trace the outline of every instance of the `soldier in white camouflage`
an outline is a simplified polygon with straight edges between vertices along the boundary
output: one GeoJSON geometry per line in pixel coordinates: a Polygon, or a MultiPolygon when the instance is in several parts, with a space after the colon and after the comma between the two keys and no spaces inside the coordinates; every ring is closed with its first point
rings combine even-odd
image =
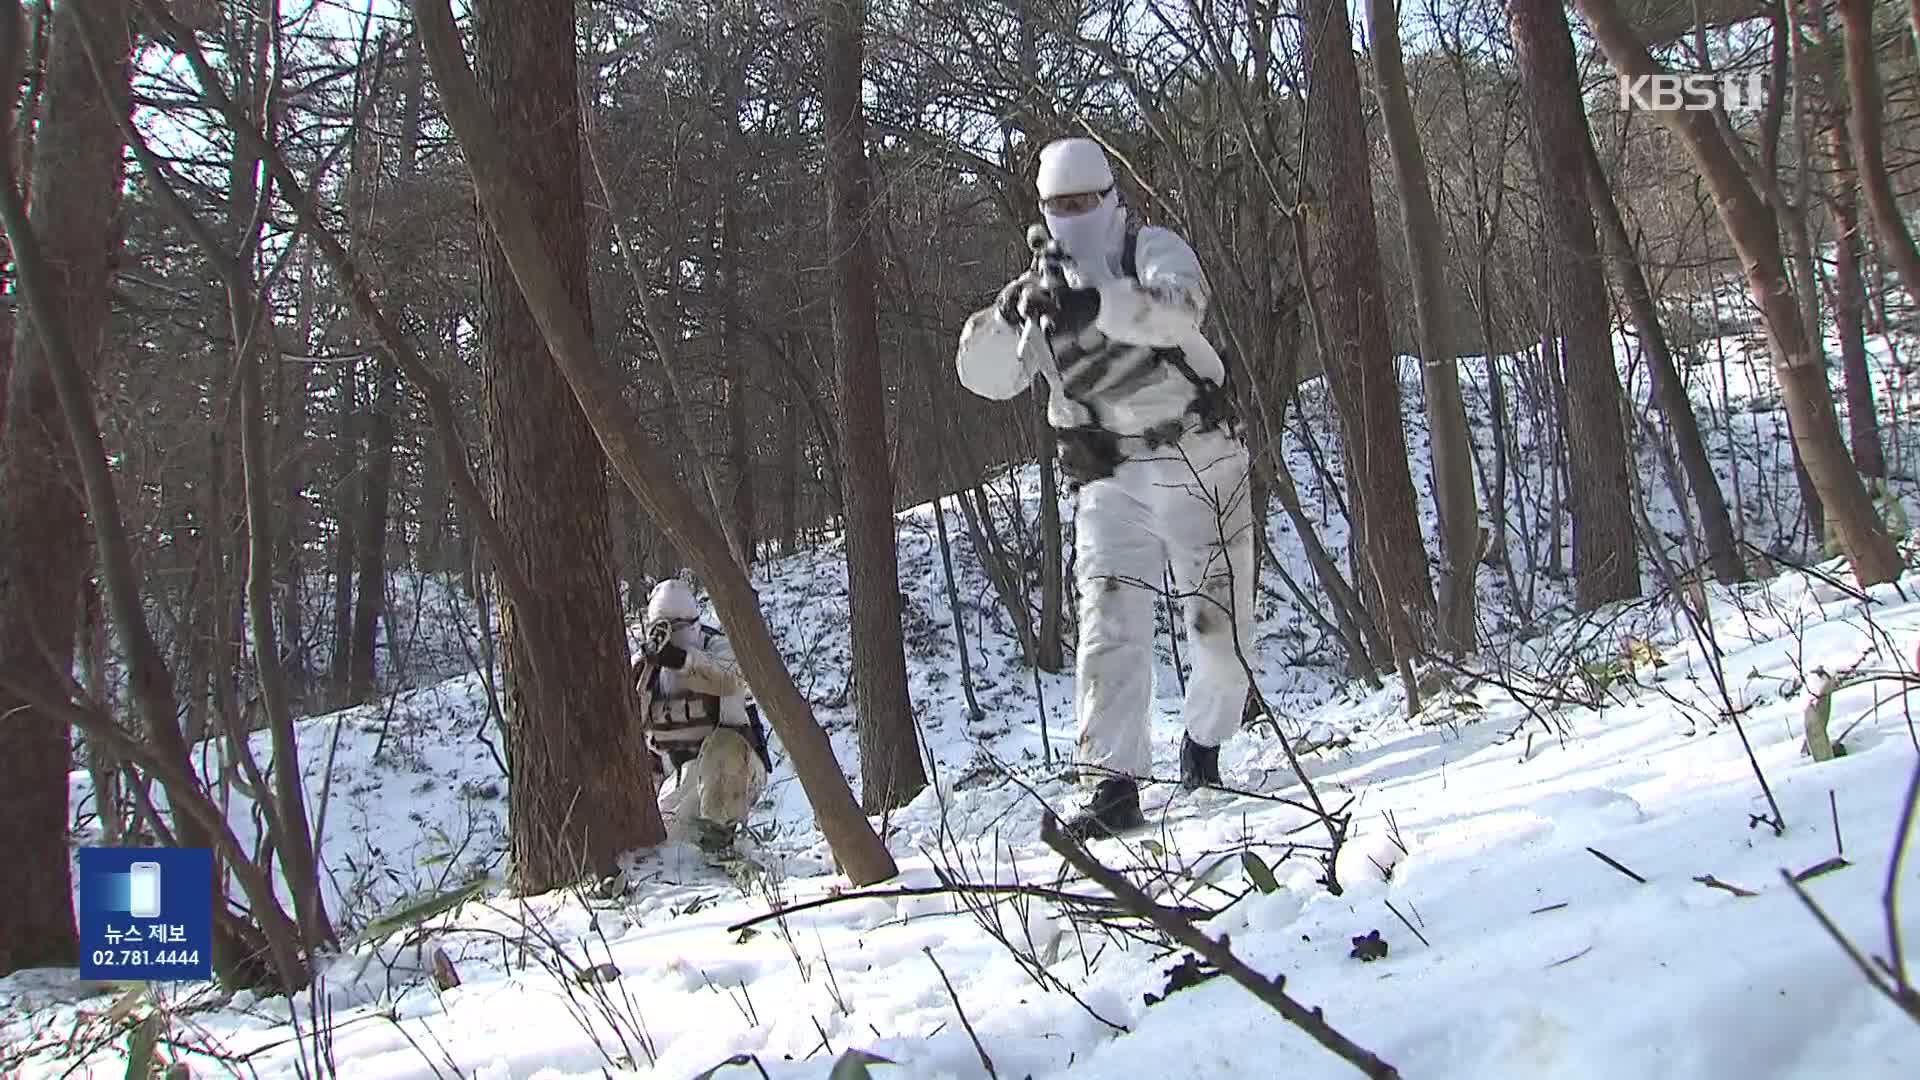
{"type": "Polygon", "coordinates": [[[686,582],[671,577],[654,587],[646,613],[647,635],[633,669],[649,749],[662,790],[661,806],[671,839],[690,839],[710,853],[730,850],[740,824],[765,788],[771,765],[765,731],[723,631],[701,623],[699,606],[686,582]]]}

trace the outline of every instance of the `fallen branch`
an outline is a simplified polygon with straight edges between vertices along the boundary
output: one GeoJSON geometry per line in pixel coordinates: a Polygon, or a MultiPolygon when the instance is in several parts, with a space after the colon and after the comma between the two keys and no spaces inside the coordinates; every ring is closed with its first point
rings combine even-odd
{"type": "Polygon", "coordinates": [[[1692,880],[1707,887],[1719,889],[1740,897],[1753,897],[1758,895],[1757,893],[1739,886],[1719,880],[1712,874],[1697,876],[1692,880]]]}
{"type": "MultiPolygon", "coordinates": [[[[1025,896],[1061,904],[1111,909],[1116,902],[1104,897],[1073,893],[1060,889],[1016,883],[1008,884],[953,882],[949,884],[885,888],[842,892],[774,909],[727,926],[726,931],[733,933],[793,914],[839,903],[865,899],[889,899],[949,894],[1008,896],[1025,896]]],[[[1211,909],[1181,906],[1172,909],[1187,918],[1208,918],[1216,913],[1211,909]]]]}
{"type": "Polygon", "coordinates": [[[1564,965],[1585,956],[1593,950],[1593,946],[1590,945],[1573,954],[1551,963],[1547,967],[1550,969],[1564,965]]]}
{"type": "Polygon", "coordinates": [[[1155,903],[1125,877],[1094,858],[1081,845],[1061,832],[1056,816],[1049,810],[1042,819],[1041,839],[1075,869],[1110,892],[1128,911],[1147,919],[1175,941],[1199,954],[1298,1028],[1374,1080],[1398,1080],[1399,1074],[1394,1067],[1355,1043],[1328,1024],[1320,1007],[1307,1008],[1284,992],[1285,975],[1268,979],[1244,963],[1227,945],[1206,935],[1178,912],[1155,903]]]}
{"type": "Polygon", "coordinates": [[[1590,846],[1585,849],[1611,867],[1641,884],[1648,884],[1646,879],[1616,860],[1595,848],[1590,846]]]}
{"type": "Polygon", "coordinates": [[[1837,856],[1823,861],[1791,875],[1795,882],[1803,882],[1852,865],[1846,860],[1837,856]]]}

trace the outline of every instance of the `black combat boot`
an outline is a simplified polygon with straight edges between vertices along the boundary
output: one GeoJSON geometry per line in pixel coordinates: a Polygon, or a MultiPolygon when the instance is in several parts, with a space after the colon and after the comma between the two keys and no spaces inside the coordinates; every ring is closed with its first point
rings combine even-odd
{"type": "Polygon", "coordinates": [[[1085,841],[1110,837],[1145,826],[1146,822],[1140,809],[1137,782],[1133,779],[1124,777],[1104,780],[1099,783],[1091,800],[1081,812],[1064,824],[1063,832],[1077,840],[1085,841]]]}
{"type": "Polygon", "coordinates": [[[1180,754],[1181,782],[1184,789],[1193,790],[1206,786],[1219,787],[1222,782],[1218,763],[1219,747],[1203,747],[1184,735],[1180,754]]]}

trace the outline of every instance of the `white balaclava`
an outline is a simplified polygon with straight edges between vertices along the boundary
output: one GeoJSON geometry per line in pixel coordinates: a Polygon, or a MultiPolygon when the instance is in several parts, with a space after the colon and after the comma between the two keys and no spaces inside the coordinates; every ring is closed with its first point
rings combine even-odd
{"type": "Polygon", "coordinates": [[[700,609],[692,591],[685,582],[677,578],[670,578],[660,582],[652,591],[645,617],[649,626],[662,619],[677,620],[670,640],[684,648],[698,644],[700,609]]]}
{"type": "Polygon", "coordinates": [[[1056,140],[1041,149],[1036,185],[1041,200],[1063,195],[1106,192],[1098,207],[1080,214],[1058,215],[1041,211],[1051,234],[1061,245],[1081,275],[1095,282],[1114,276],[1112,264],[1120,256],[1125,240],[1125,218],[1112,172],[1102,147],[1093,140],[1079,137],[1056,140]]]}

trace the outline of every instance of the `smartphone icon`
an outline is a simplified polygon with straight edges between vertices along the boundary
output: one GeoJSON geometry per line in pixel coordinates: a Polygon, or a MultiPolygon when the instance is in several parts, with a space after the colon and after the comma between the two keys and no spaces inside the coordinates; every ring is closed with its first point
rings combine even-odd
{"type": "Polygon", "coordinates": [[[157,862],[133,862],[130,867],[129,880],[129,898],[130,914],[135,918],[158,918],[161,913],[161,864],[157,862]]]}

